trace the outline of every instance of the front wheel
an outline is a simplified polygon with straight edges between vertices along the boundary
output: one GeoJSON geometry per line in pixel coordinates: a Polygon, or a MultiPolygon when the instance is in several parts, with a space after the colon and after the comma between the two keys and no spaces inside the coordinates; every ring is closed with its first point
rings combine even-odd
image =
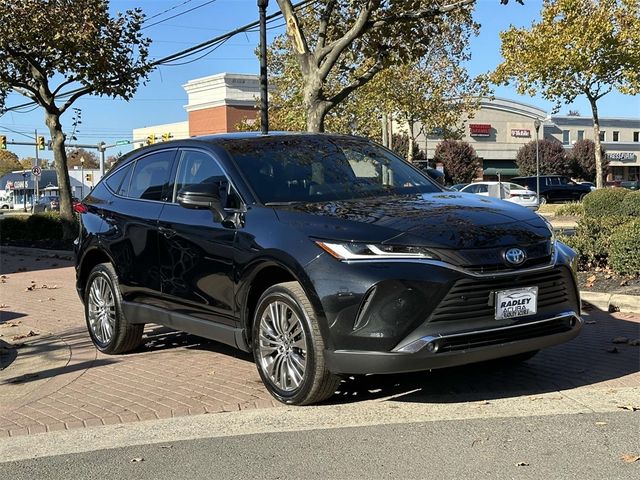
{"type": "Polygon", "coordinates": [[[544,205],[548,203],[548,200],[546,196],[543,195],[539,197],[539,205],[544,205]]]}
{"type": "Polygon", "coordinates": [[[88,330],[92,340],[97,349],[104,353],[111,354],[118,354],[127,352],[136,348],[140,343],[144,327],[144,324],[132,324],[127,321],[122,310],[122,300],[116,273],[112,265],[107,263],[103,263],[95,266],[89,275],[85,289],[85,314],[88,330]]]}
{"type": "Polygon", "coordinates": [[[252,346],[254,357],[260,377],[268,390],[276,399],[286,404],[305,405],[319,402],[330,397],[337,389],[340,379],[327,370],[324,355],[324,345],[315,314],[304,291],[298,282],[288,282],[275,285],[267,289],[259,299],[253,322],[252,337],[252,346]]]}

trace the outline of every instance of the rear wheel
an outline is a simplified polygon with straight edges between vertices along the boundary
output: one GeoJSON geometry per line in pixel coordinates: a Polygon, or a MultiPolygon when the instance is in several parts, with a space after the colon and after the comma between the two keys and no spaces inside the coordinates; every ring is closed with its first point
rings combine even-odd
{"type": "Polygon", "coordinates": [[[117,276],[112,265],[107,263],[103,263],[95,266],[89,275],[85,289],[85,317],[90,336],[97,349],[104,353],[111,354],[125,353],[134,349],[140,344],[144,326],[143,324],[130,324],[125,317],[122,308],[122,301],[117,276]]]}
{"type": "Polygon", "coordinates": [[[548,200],[546,196],[545,195],[541,195],[539,198],[539,203],[540,205],[544,205],[548,203],[548,200]]]}
{"type": "Polygon", "coordinates": [[[304,405],[319,402],[333,395],[341,380],[327,370],[324,355],[324,344],[313,309],[299,282],[286,282],[271,287],[265,291],[259,300],[254,317],[252,333],[252,348],[258,371],[266,387],[273,396],[280,401],[287,404],[304,405]]]}

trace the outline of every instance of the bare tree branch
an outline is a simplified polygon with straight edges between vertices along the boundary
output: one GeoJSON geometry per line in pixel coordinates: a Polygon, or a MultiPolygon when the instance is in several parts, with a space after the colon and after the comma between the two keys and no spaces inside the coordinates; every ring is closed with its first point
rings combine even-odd
{"type": "MultiPolygon", "coordinates": [[[[319,28],[318,33],[318,41],[316,46],[316,50],[319,51],[323,49],[326,44],[326,40],[329,21],[335,7],[336,0],[328,0],[325,7],[324,12],[320,16],[319,28]]],[[[318,62],[321,58],[317,58],[318,62]]]]}

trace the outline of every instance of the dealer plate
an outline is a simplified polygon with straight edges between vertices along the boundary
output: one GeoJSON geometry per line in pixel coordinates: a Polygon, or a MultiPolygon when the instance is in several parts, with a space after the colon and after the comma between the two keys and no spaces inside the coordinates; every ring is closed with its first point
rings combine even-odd
{"type": "Polygon", "coordinates": [[[537,307],[538,287],[527,287],[511,290],[497,291],[495,295],[495,316],[496,320],[500,320],[537,314],[537,307]]]}

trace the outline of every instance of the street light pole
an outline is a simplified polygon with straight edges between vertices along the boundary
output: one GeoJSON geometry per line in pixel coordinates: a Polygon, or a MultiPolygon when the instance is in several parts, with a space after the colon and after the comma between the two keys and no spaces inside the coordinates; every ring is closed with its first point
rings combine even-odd
{"type": "Polygon", "coordinates": [[[538,206],[540,203],[540,180],[539,157],[539,131],[541,124],[540,119],[534,119],[534,126],[536,134],[536,192],[538,199],[538,206]]]}
{"type": "Polygon", "coordinates": [[[84,163],[85,161],[84,156],[81,156],[80,160],[81,166],[81,190],[80,199],[82,200],[84,197],[84,163]]]}
{"type": "Polygon", "coordinates": [[[267,66],[266,24],[266,11],[269,1],[267,0],[257,0],[257,5],[259,9],[260,39],[260,82],[261,104],[261,133],[264,135],[268,134],[269,129],[268,120],[268,89],[267,66]]]}

